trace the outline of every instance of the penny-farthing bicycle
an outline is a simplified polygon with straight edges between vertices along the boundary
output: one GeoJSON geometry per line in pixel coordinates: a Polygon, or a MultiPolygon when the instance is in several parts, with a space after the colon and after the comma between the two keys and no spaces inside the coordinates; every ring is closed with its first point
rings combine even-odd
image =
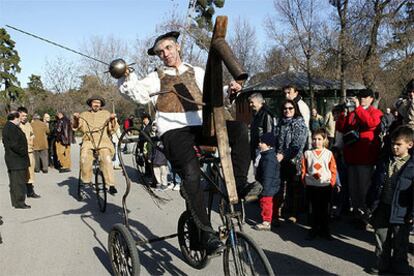
{"type": "MultiPolygon", "coordinates": [[[[98,205],[100,212],[105,212],[107,204],[107,191],[105,179],[101,169],[100,168],[100,159],[99,154],[100,146],[106,127],[110,122],[110,118],[106,120],[102,126],[98,127],[92,127],[84,118],[80,117],[78,118],[84,121],[88,129],[85,133],[89,138],[92,144],[93,163],[92,172],[93,170],[94,179],[93,186],[95,190],[98,205]],[[93,136],[94,133],[99,133],[99,140],[96,142],[93,136]]],[[[84,198],[83,191],[85,187],[81,180],[81,165],[79,171],[77,192],[78,200],[82,200],[84,198]]]]}
{"type": "MultiPolygon", "coordinates": [[[[230,72],[236,80],[245,80],[247,76],[238,64],[224,39],[227,25],[227,18],[219,16],[216,21],[204,82],[204,90],[203,101],[206,105],[203,109],[203,118],[205,131],[207,138],[214,136],[216,141],[219,154],[218,159],[207,154],[201,156],[200,162],[203,166],[202,171],[202,176],[208,183],[207,190],[209,195],[208,204],[208,213],[211,217],[214,196],[219,198],[219,206],[218,210],[222,223],[218,227],[217,233],[226,246],[222,254],[223,262],[223,270],[225,275],[275,275],[264,252],[243,230],[242,224],[243,218],[243,212],[237,210],[242,208],[236,208],[240,204],[237,194],[230,155],[226,124],[224,117],[223,98],[221,93],[222,89],[222,71],[221,64],[223,60],[230,72]],[[216,68],[218,63],[221,67],[216,68]]],[[[130,191],[131,184],[122,159],[122,155],[119,150],[119,158],[126,178],[127,186],[122,202],[123,206],[124,224],[116,224],[109,234],[108,247],[110,261],[115,275],[140,275],[140,263],[137,246],[170,238],[178,237],[180,248],[186,262],[191,266],[197,269],[205,268],[210,258],[204,248],[200,246],[202,225],[189,208],[183,212],[178,221],[177,233],[149,240],[143,240],[135,241],[128,223],[128,215],[126,205],[126,199],[130,191]]],[[[117,149],[121,149],[121,143],[138,142],[138,140],[124,138],[128,135],[124,132],[121,136],[117,149]]],[[[149,143],[153,143],[150,138],[141,131],[140,135],[149,143]]],[[[149,192],[152,191],[144,180],[142,182],[149,192]]],[[[144,179],[142,173],[138,169],[139,178],[144,179]]],[[[182,195],[187,198],[184,188],[182,195]]]]}

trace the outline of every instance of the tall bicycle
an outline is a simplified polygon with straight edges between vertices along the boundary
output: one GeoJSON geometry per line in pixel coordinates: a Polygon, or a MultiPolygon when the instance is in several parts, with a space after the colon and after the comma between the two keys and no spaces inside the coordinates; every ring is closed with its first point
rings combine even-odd
{"type": "MultiPolygon", "coordinates": [[[[209,194],[215,191],[219,198],[219,212],[222,223],[218,228],[218,233],[221,239],[226,245],[223,255],[223,269],[225,275],[275,275],[262,249],[247,235],[243,232],[242,223],[242,212],[236,210],[239,204],[232,167],[224,111],[222,88],[222,63],[223,61],[236,81],[243,81],[247,79],[247,74],[237,62],[230,48],[224,39],[227,26],[227,17],[218,16],[215,24],[208,58],[204,80],[203,110],[203,137],[206,132],[206,138],[215,137],[217,142],[220,158],[211,160],[211,171],[202,175],[214,189],[209,190],[209,194]]],[[[207,265],[209,257],[204,249],[200,247],[201,241],[199,219],[192,216],[192,212],[186,210],[181,216],[178,223],[178,233],[149,240],[134,241],[129,228],[126,204],[126,198],[130,190],[130,182],[125,171],[121,155],[119,154],[122,167],[126,176],[127,188],[123,198],[124,224],[116,224],[110,233],[108,243],[111,265],[116,275],[138,275],[140,271],[140,264],[137,250],[137,246],[147,243],[159,241],[178,236],[181,250],[184,257],[188,264],[197,269],[202,269],[207,265]]],[[[156,94],[169,93],[172,91],[161,91],[156,94]]],[[[209,203],[209,213],[211,214],[212,204],[209,203]]],[[[177,95],[183,100],[188,100],[182,95],[177,95]]],[[[124,133],[120,139],[122,143],[124,133]]]]}
{"type": "MultiPolygon", "coordinates": [[[[213,208],[214,197],[218,197],[218,211],[222,224],[218,226],[218,232],[221,240],[225,241],[226,247],[223,253],[223,267],[225,275],[274,275],[273,271],[269,262],[262,249],[255,243],[253,239],[243,232],[242,224],[244,215],[244,204],[243,200],[238,204],[240,211],[236,211],[234,205],[230,204],[229,200],[224,188],[224,180],[221,171],[220,158],[213,155],[214,151],[214,147],[201,147],[201,152],[200,163],[202,168],[201,173],[204,180],[207,181],[206,191],[208,192],[208,215],[210,219],[213,208]]],[[[184,211],[179,219],[178,226],[178,237],[180,248],[184,258],[189,265],[197,269],[202,269],[208,264],[209,260],[206,251],[199,246],[200,242],[200,232],[195,222],[188,211],[184,211]]]]}
{"type": "MultiPolygon", "coordinates": [[[[86,123],[88,130],[85,134],[89,137],[89,138],[92,143],[93,147],[92,151],[93,155],[93,162],[92,169],[94,177],[94,181],[93,185],[95,190],[98,205],[100,212],[105,212],[107,204],[107,193],[106,182],[101,169],[100,168],[100,159],[99,154],[100,146],[104,132],[105,128],[110,122],[111,118],[108,118],[102,126],[93,128],[90,125],[84,118],[80,117],[78,118],[82,120],[86,123]],[[93,136],[93,133],[99,133],[99,139],[97,144],[93,136]]],[[[82,171],[80,166],[79,172],[77,192],[78,200],[82,200],[84,196],[83,196],[82,192],[84,184],[82,183],[81,176],[82,171]]]]}
{"type": "MultiPolygon", "coordinates": [[[[240,211],[236,211],[235,205],[230,204],[225,188],[219,157],[214,156],[211,152],[204,150],[200,158],[201,172],[202,178],[208,183],[205,190],[208,194],[208,215],[210,219],[214,205],[214,199],[218,197],[218,211],[222,223],[218,227],[218,233],[222,241],[227,245],[222,255],[224,275],[275,275],[262,249],[247,235],[243,231],[242,224],[244,213],[243,201],[240,205],[240,211]]],[[[211,257],[207,255],[206,250],[201,247],[201,231],[189,210],[184,211],[179,218],[177,228],[177,233],[162,237],[146,240],[134,240],[133,236],[129,227],[126,200],[131,188],[131,184],[128,175],[126,175],[127,188],[123,198],[124,224],[115,224],[109,235],[108,248],[111,264],[115,275],[139,275],[140,269],[140,261],[137,246],[177,237],[184,260],[193,268],[202,269],[207,266],[211,257]]],[[[139,138],[125,138],[129,135],[125,131],[121,136],[118,146],[119,158],[121,162],[121,167],[125,167],[120,149],[122,148],[121,143],[138,143],[139,138]]],[[[147,182],[143,171],[137,170],[138,178],[145,188],[152,191],[147,182]]],[[[156,146],[151,139],[145,133],[140,132],[142,138],[156,146]]],[[[138,129],[130,128],[129,132],[134,131],[139,133],[138,129]]]]}

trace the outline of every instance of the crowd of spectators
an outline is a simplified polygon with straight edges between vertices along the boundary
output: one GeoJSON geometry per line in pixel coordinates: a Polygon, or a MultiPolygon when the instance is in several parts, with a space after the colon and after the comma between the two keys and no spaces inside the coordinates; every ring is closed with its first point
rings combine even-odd
{"type": "MultiPolygon", "coordinates": [[[[260,107],[265,106],[263,98],[260,94],[253,94],[249,100],[254,113],[250,128],[252,157],[256,157],[256,180],[269,190],[269,183],[273,183],[272,193],[263,193],[260,199],[262,221],[254,227],[258,230],[271,230],[271,226],[281,226],[280,214],[285,222],[296,223],[300,218],[311,227],[306,239],[312,240],[319,236],[328,240],[334,239],[329,228],[330,220],[342,216],[351,217],[351,221],[357,229],[366,230],[373,227],[375,232],[377,262],[367,271],[374,274],[381,273],[409,274],[408,256],[409,234],[412,229],[414,210],[414,182],[412,149],[414,141],[414,81],[410,81],[393,108],[386,108],[384,113],[376,107],[374,93],[368,89],[360,91],[357,95],[347,98],[345,103],[336,105],[323,118],[314,107],[309,118],[309,109],[293,86],[284,87],[286,100],[281,103],[280,117],[271,119],[276,123],[270,130],[265,120],[259,120],[264,114],[260,107]],[[277,164],[270,166],[269,153],[277,164]],[[256,103],[260,99],[259,109],[256,103]],[[276,174],[278,179],[274,180],[276,174]]],[[[267,114],[273,114],[265,109],[267,114]]]]}
{"type": "MultiPolygon", "coordinates": [[[[374,93],[367,89],[352,97],[347,98],[345,103],[336,105],[322,117],[314,107],[311,112],[295,87],[290,85],[284,88],[285,100],[281,102],[279,112],[272,113],[261,93],[254,93],[248,98],[253,114],[250,126],[250,157],[256,180],[263,188],[259,201],[262,221],[255,225],[255,230],[267,230],[281,226],[282,222],[296,223],[300,219],[306,218],[310,228],[307,239],[312,240],[319,236],[328,240],[333,240],[329,226],[330,220],[344,215],[352,217],[356,228],[363,230],[373,226],[375,235],[377,263],[370,270],[376,273],[389,272],[407,274],[409,268],[407,260],[408,236],[412,228],[414,209],[414,176],[413,172],[414,160],[412,155],[414,120],[414,81],[410,81],[393,108],[386,108],[383,112],[374,105],[374,93]]],[[[9,114],[7,124],[3,131],[3,141],[6,151],[6,163],[8,168],[12,207],[25,209],[32,208],[26,204],[25,198],[41,198],[35,191],[35,173],[47,173],[51,166],[63,173],[71,171],[70,149],[75,137],[70,121],[63,112],[58,112],[54,121],[48,114],[34,114],[30,123],[26,108],[22,107],[9,114]]],[[[180,185],[163,151],[163,146],[157,134],[157,125],[147,113],[141,115],[140,129],[155,142],[151,143],[141,137],[137,146],[143,158],[142,167],[156,190],[180,190],[180,185]]],[[[124,132],[134,126],[134,116],[130,115],[123,123],[124,132]]],[[[124,153],[132,153],[132,149],[125,147],[124,153]]],[[[119,167],[115,160],[114,167],[119,167]]]]}

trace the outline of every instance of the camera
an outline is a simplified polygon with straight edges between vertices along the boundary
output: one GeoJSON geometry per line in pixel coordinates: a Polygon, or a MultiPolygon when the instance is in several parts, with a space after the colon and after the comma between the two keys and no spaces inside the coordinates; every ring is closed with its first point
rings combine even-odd
{"type": "Polygon", "coordinates": [[[356,104],[354,100],[352,99],[354,98],[346,98],[345,105],[346,108],[350,109],[354,109],[356,108],[356,104]]]}

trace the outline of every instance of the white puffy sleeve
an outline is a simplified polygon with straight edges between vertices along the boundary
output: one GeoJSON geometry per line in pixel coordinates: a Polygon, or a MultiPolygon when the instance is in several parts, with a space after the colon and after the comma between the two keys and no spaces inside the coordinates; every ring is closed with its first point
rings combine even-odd
{"type": "Polygon", "coordinates": [[[127,77],[123,77],[118,80],[118,87],[120,92],[128,96],[137,102],[141,104],[145,104],[151,101],[150,94],[160,91],[160,80],[158,76],[157,72],[152,72],[143,79],[139,80],[136,74],[132,73],[127,77]]]}

